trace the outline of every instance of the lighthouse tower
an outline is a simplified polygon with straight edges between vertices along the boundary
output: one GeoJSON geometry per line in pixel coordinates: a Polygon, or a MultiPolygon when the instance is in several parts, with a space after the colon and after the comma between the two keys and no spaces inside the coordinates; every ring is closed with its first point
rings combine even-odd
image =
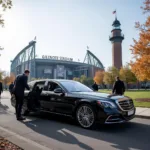
{"type": "Polygon", "coordinates": [[[117,17],[116,17],[112,25],[113,27],[112,31],[111,32],[111,36],[110,34],[109,40],[111,41],[112,45],[112,66],[113,66],[119,69],[122,67],[122,42],[124,39],[124,35],[120,32],[122,31],[120,27],[121,25],[119,21],[118,19],[117,21],[117,17]]]}

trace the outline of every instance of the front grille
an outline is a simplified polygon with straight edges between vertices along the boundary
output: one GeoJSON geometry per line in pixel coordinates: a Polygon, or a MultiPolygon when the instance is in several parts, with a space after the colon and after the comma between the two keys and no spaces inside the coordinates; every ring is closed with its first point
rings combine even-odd
{"type": "Polygon", "coordinates": [[[120,107],[124,110],[132,110],[130,109],[134,108],[133,100],[130,99],[128,100],[119,101],[119,103],[120,107]]]}

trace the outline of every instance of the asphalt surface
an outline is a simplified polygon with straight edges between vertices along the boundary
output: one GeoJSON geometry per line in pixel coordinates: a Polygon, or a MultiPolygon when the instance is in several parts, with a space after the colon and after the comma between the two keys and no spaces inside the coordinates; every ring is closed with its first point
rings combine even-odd
{"type": "Polygon", "coordinates": [[[46,114],[43,113],[41,116],[34,115],[34,114],[27,118],[27,120],[23,122],[16,121],[14,113],[14,108],[11,106],[9,98],[9,93],[3,93],[0,105],[0,126],[5,128],[18,134],[40,144],[55,150],[117,150],[115,149],[124,150],[150,150],[150,119],[144,119],[136,118],[129,122],[124,124],[106,125],[99,125],[93,130],[86,130],[79,127],[74,121],[70,119],[65,117],[46,114]]]}

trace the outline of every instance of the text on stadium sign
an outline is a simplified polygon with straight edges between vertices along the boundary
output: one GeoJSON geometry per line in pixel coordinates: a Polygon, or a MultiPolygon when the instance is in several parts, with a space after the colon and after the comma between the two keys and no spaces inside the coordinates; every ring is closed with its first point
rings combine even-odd
{"type": "Polygon", "coordinates": [[[51,59],[56,60],[69,61],[73,61],[73,58],[62,57],[60,56],[61,57],[55,56],[43,55],[42,58],[45,59],[51,59]]]}

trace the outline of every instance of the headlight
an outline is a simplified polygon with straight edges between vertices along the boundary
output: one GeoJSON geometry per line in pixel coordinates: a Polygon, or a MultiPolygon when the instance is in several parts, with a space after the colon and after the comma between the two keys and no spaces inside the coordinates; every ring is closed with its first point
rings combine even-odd
{"type": "Polygon", "coordinates": [[[99,104],[103,107],[106,108],[116,108],[116,105],[115,104],[111,102],[103,101],[99,100],[98,103],[99,104]]]}

